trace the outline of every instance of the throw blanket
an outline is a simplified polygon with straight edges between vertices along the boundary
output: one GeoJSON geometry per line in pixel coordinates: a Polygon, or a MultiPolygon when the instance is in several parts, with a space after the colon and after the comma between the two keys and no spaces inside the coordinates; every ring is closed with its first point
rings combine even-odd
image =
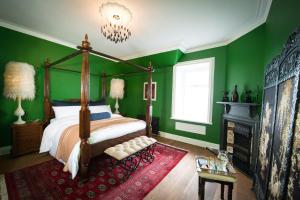
{"type": "MultiPolygon", "coordinates": [[[[59,160],[63,160],[65,164],[66,163],[67,163],[69,157],[76,143],[80,142],[79,131],[79,124],[77,124],[69,127],[65,129],[60,138],[60,140],[57,148],[56,157],[59,160]]],[[[136,121],[138,121],[138,119],[128,118],[124,117],[120,117],[118,118],[114,118],[101,120],[91,121],[90,124],[90,131],[92,135],[95,130],[118,124],[126,123],[136,121]]],[[[69,171],[65,165],[64,171],[69,171]]]]}

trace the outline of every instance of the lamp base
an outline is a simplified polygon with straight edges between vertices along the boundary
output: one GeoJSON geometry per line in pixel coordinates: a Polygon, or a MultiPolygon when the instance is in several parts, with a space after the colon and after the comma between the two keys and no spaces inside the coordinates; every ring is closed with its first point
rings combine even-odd
{"type": "Polygon", "coordinates": [[[119,109],[118,98],[116,98],[115,110],[115,114],[120,114],[119,110],[117,109],[119,109]]]}
{"type": "Polygon", "coordinates": [[[13,123],[16,124],[23,124],[26,122],[22,120],[22,117],[25,113],[21,106],[21,98],[18,97],[18,106],[14,114],[18,117],[18,120],[13,123]]]}
{"type": "Polygon", "coordinates": [[[19,119],[13,123],[15,124],[23,124],[27,123],[23,120],[22,120],[21,116],[17,118],[19,119]]]}

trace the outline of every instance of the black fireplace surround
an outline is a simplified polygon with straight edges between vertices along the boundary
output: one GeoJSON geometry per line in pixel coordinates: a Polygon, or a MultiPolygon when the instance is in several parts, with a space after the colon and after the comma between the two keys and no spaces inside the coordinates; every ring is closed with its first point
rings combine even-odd
{"type": "Polygon", "coordinates": [[[259,117],[257,113],[257,109],[258,105],[254,103],[245,103],[223,102],[216,102],[224,105],[224,111],[222,123],[222,130],[220,140],[220,149],[228,151],[234,165],[236,167],[246,174],[252,176],[255,169],[256,163],[256,159],[258,144],[258,135],[259,117]]]}

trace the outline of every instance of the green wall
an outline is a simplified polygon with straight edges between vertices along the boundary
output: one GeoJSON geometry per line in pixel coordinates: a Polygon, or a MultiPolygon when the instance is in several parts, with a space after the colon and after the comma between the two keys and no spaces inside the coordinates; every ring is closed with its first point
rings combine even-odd
{"type": "Polygon", "coordinates": [[[263,84],[264,63],[265,33],[265,25],[262,25],[257,28],[233,42],[228,45],[227,52],[227,77],[226,83],[230,96],[233,89],[235,85],[238,85],[238,92],[240,97],[240,101],[244,101],[245,94],[245,90],[252,90],[252,97],[253,101],[260,103],[261,101],[261,95],[263,84]]]}
{"type": "MultiPolygon", "coordinates": [[[[71,53],[75,50],[73,49],[34,37],[21,33],[0,27],[0,36],[1,40],[0,57],[0,106],[0,147],[9,145],[11,143],[10,134],[10,125],[17,119],[13,114],[16,108],[17,104],[15,101],[7,99],[3,95],[3,88],[4,86],[3,75],[6,63],[12,61],[27,62],[35,67],[36,74],[35,78],[36,94],[34,101],[22,101],[22,106],[25,112],[23,119],[28,120],[43,119],[43,79],[44,75],[43,64],[47,57],[53,61],[71,53]]],[[[50,73],[51,80],[50,93],[52,99],[57,99],[80,98],[80,73],[66,72],[51,70],[50,73]]],[[[108,67],[116,63],[91,55],[90,58],[90,66],[100,66],[98,67],[93,67],[91,72],[99,74],[104,71],[109,72],[114,72],[108,67]]],[[[91,99],[95,100],[100,98],[100,91],[101,85],[99,76],[91,76],[91,99]]],[[[80,70],[81,62],[81,56],[78,57],[60,65],[59,67],[67,67],[76,70],[80,70]]],[[[118,68],[114,68],[114,71],[118,71],[118,68]]]]}
{"type": "Polygon", "coordinates": [[[299,12],[300,4],[300,0],[273,0],[266,23],[262,25],[236,40],[228,45],[227,72],[227,90],[232,91],[235,84],[239,85],[239,93],[243,100],[245,88],[252,90],[252,95],[255,101],[256,100],[257,92],[257,86],[259,87],[258,98],[257,102],[261,102],[262,89],[263,85],[263,76],[265,67],[274,57],[280,53],[283,48],[284,43],[286,42],[288,37],[300,24],[300,17],[299,12]]]}
{"type": "MultiPolygon", "coordinates": [[[[165,109],[163,101],[166,97],[165,96],[169,91],[165,83],[172,79],[168,76],[167,77],[167,72],[171,70],[172,72],[172,66],[176,64],[178,60],[182,55],[182,52],[179,50],[171,51],[153,55],[143,57],[131,60],[133,62],[143,66],[148,66],[150,61],[156,71],[153,74],[153,81],[157,81],[157,100],[152,103],[155,108],[153,111],[154,116],[160,116],[160,112],[165,109]]],[[[134,75],[123,77],[125,81],[125,98],[120,102],[122,114],[123,113],[128,116],[136,117],[138,115],[145,114],[145,109],[146,103],[143,99],[143,86],[144,82],[147,82],[148,73],[140,73],[134,75]]]]}
{"type": "Polygon", "coordinates": [[[271,62],[271,61],[276,55],[280,54],[284,44],[291,33],[296,30],[296,28],[300,26],[300,16],[299,12],[300,6],[300,0],[272,0],[272,4],[266,23],[266,45],[265,50],[266,48],[265,57],[265,65],[271,62]]]}
{"type": "MultiPolygon", "coordinates": [[[[161,111],[164,107],[163,101],[165,93],[169,92],[164,83],[168,77],[164,77],[166,76],[165,72],[170,68],[177,63],[179,58],[182,56],[182,52],[179,50],[170,51],[158,54],[142,57],[130,60],[133,63],[135,63],[145,67],[149,66],[150,61],[154,67],[155,71],[153,74],[153,81],[158,81],[157,93],[161,95],[157,95],[157,101],[152,102],[154,108],[153,113],[155,116],[159,116],[161,111]]],[[[138,115],[145,114],[146,110],[146,103],[143,99],[143,86],[144,82],[147,82],[147,73],[143,72],[136,74],[119,77],[125,80],[125,90],[124,99],[119,101],[121,114],[132,117],[137,117],[138,115]]],[[[127,66],[123,64],[118,63],[117,66],[121,69],[126,69],[128,73],[133,71],[137,72],[140,70],[127,66]]],[[[111,104],[114,108],[115,101],[110,99],[111,104]]]]}

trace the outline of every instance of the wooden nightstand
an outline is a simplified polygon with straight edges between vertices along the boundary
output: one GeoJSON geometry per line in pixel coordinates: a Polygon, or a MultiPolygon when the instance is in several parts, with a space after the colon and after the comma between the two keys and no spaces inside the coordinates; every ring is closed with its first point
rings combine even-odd
{"type": "Polygon", "coordinates": [[[46,122],[40,121],[37,122],[28,122],[24,124],[19,125],[15,124],[11,125],[12,141],[12,150],[11,152],[13,157],[32,152],[40,150],[39,149],[41,140],[43,132],[43,128],[46,122]]]}

